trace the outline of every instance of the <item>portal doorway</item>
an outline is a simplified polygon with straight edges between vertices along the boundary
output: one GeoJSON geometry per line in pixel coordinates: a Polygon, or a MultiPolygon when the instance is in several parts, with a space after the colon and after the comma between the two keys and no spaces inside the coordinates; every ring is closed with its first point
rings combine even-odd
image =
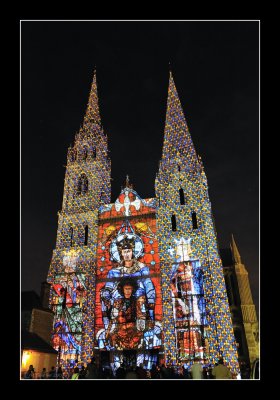
{"type": "Polygon", "coordinates": [[[135,368],[137,364],[137,352],[134,350],[123,350],[123,363],[125,368],[128,369],[135,368]]]}

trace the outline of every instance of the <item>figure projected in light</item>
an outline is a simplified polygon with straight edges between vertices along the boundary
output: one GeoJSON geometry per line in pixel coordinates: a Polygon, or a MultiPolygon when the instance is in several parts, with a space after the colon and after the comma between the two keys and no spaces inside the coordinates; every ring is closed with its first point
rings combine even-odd
{"type": "Polygon", "coordinates": [[[82,307],[86,294],[85,276],[82,274],[77,272],[77,265],[78,255],[73,249],[63,257],[64,273],[56,277],[52,285],[53,291],[52,306],[55,314],[54,321],[54,331],[52,339],[53,345],[60,353],[61,360],[64,360],[67,354],[67,359],[76,359],[77,355],[81,353],[82,316],[82,307]]]}
{"type": "Polygon", "coordinates": [[[174,317],[175,321],[181,319],[186,318],[193,324],[200,324],[201,322],[197,299],[196,295],[198,294],[194,287],[193,276],[193,266],[191,260],[186,262],[182,262],[175,266],[174,267],[171,280],[171,287],[172,291],[173,305],[174,317]]]}
{"type": "Polygon", "coordinates": [[[174,255],[175,261],[172,268],[170,284],[172,295],[173,312],[177,336],[177,341],[178,351],[182,359],[198,357],[203,356],[202,327],[206,323],[205,316],[205,305],[203,293],[203,275],[200,261],[192,257],[191,243],[191,239],[180,238],[179,240],[175,240],[175,248],[170,250],[170,254],[174,255]]]}
{"type": "Polygon", "coordinates": [[[107,331],[106,338],[116,350],[129,349],[134,349],[142,346],[143,340],[143,332],[145,328],[146,317],[145,298],[144,296],[135,297],[138,288],[135,280],[131,278],[123,278],[118,285],[118,291],[121,296],[114,301],[111,313],[111,317],[107,331]]]}
{"type": "Polygon", "coordinates": [[[159,342],[161,331],[159,322],[155,327],[155,308],[156,292],[155,287],[150,277],[150,272],[149,267],[138,261],[138,258],[143,255],[143,243],[140,237],[136,234],[127,220],[122,226],[118,233],[117,237],[111,242],[110,248],[111,258],[118,263],[107,273],[107,281],[100,291],[101,304],[102,308],[102,316],[105,332],[100,331],[98,336],[101,347],[120,349],[144,348],[152,348],[155,344],[155,334],[159,342]],[[124,280],[130,279],[130,285],[124,286],[124,280]]]}

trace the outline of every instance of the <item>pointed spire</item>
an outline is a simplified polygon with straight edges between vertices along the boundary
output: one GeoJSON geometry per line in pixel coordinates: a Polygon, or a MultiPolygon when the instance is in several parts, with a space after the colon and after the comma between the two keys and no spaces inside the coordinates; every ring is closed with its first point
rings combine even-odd
{"type": "Polygon", "coordinates": [[[129,175],[126,175],[126,187],[129,187],[129,175]]]}
{"type": "Polygon", "coordinates": [[[169,83],[168,92],[167,107],[165,127],[162,160],[174,159],[179,151],[180,156],[184,158],[185,162],[190,169],[197,168],[198,166],[198,161],[194,146],[191,138],[178,94],[169,64],[169,83]]]}
{"type": "Polygon", "coordinates": [[[241,261],[241,257],[238,250],[237,246],[235,242],[233,234],[231,236],[231,245],[230,243],[232,253],[233,255],[234,261],[236,264],[240,264],[242,263],[241,261]]]}
{"type": "Polygon", "coordinates": [[[125,189],[126,188],[128,188],[133,189],[133,185],[129,180],[129,175],[126,175],[125,189]]]}
{"type": "Polygon", "coordinates": [[[101,126],[101,121],[99,109],[98,98],[97,87],[96,74],[96,70],[95,68],[94,73],[93,80],[91,88],[87,107],[84,119],[84,124],[89,122],[92,123],[97,124],[101,126]]]}

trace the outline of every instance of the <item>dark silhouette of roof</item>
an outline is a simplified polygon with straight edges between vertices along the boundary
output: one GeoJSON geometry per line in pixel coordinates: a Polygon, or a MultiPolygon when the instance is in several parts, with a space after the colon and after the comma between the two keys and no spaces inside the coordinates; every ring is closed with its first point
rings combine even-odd
{"type": "Polygon", "coordinates": [[[41,305],[41,301],[39,295],[34,291],[25,291],[21,293],[21,310],[31,310],[34,308],[42,308],[41,305]]]}
{"type": "Polygon", "coordinates": [[[36,334],[28,331],[21,331],[21,349],[24,350],[35,350],[40,352],[57,354],[58,352],[49,344],[36,334]]]}
{"type": "Polygon", "coordinates": [[[229,248],[225,248],[223,249],[219,249],[221,259],[223,267],[232,266],[234,264],[231,249],[229,248]]]}

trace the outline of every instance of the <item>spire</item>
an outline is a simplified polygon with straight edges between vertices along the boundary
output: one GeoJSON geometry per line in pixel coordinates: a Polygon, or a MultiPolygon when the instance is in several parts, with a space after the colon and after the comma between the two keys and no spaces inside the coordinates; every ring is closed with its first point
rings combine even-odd
{"type": "Polygon", "coordinates": [[[169,81],[167,105],[163,148],[162,161],[166,161],[175,158],[178,152],[183,159],[185,164],[191,169],[198,167],[198,161],[194,146],[191,138],[181,104],[177,91],[171,70],[169,64],[169,81]]]}
{"type": "Polygon", "coordinates": [[[126,175],[126,187],[129,187],[129,175],[126,175]]]}
{"type": "Polygon", "coordinates": [[[97,124],[101,126],[101,120],[99,111],[98,96],[97,89],[96,74],[96,70],[94,70],[94,73],[93,80],[91,88],[87,107],[84,119],[84,124],[89,122],[92,123],[97,124]]]}
{"type": "Polygon", "coordinates": [[[231,245],[230,243],[232,254],[233,254],[234,262],[237,264],[241,264],[242,262],[241,263],[241,258],[236,244],[234,238],[233,233],[231,236],[231,245]]]}
{"type": "Polygon", "coordinates": [[[129,179],[129,175],[126,175],[125,189],[126,188],[128,188],[133,189],[133,185],[130,181],[129,179]]]}

